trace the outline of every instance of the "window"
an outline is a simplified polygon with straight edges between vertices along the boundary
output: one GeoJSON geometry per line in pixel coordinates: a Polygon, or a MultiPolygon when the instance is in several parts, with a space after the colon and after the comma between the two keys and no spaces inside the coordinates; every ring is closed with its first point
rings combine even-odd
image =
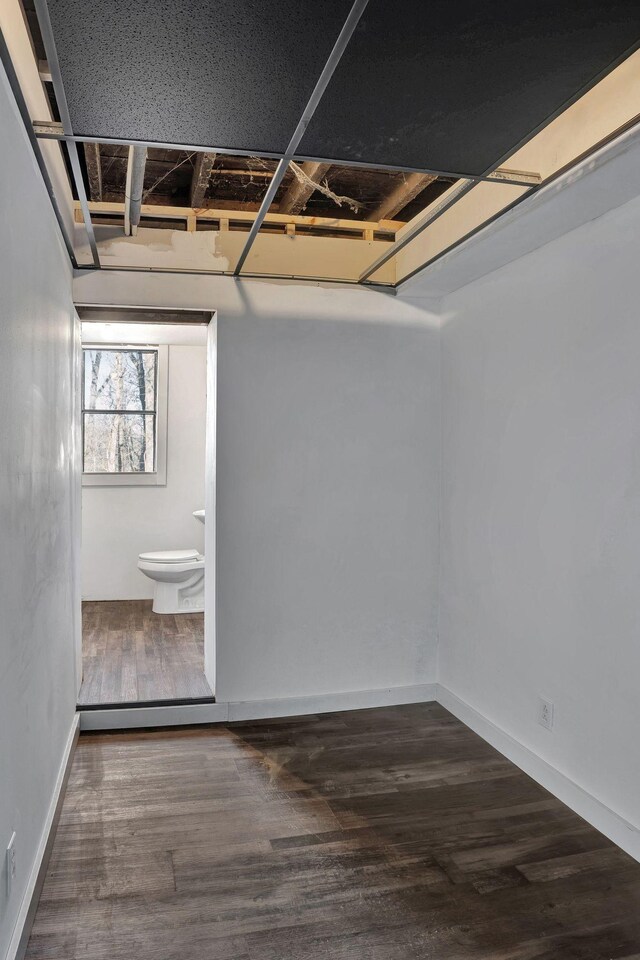
{"type": "Polygon", "coordinates": [[[151,346],[110,346],[95,345],[83,347],[82,389],[83,483],[103,485],[114,484],[163,484],[165,480],[166,414],[166,347],[151,346]]]}

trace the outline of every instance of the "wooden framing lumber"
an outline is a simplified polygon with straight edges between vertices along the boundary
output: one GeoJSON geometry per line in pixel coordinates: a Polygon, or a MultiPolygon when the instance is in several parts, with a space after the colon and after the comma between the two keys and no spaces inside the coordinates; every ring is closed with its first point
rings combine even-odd
{"type": "Polygon", "coordinates": [[[374,210],[369,218],[373,221],[394,217],[422,192],[430,184],[436,180],[436,176],[428,174],[413,173],[405,176],[401,182],[395,185],[391,191],[374,210]]]}
{"type": "Polygon", "coordinates": [[[301,213],[312,194],[316,184],[320,182],[332,165],[328,163],[314,162],[309,161],[301,164],[301,169],[311,182],[303,182],[294,177],[293,183],[289,187],[279,204],[279,212],[297,215],[301,213]]]}
{"type": "Polygon", "coordinates": [[[190,191],[190,207],[200,207],[204,201],[212,170],[216,157],[216,153],[197,153],[192,176],[190,191]]]}
{"type": "Polygon", "coordinates": [[[97,143],[84,143],[84,152],[88,178],[89,190],[89,199],[92,201],[102,201],[102,174],[100,152],[100,145],[97,143]]]}
{"type": "MultiPolygon", "coordinates": [[[[402,221],[384,220],[377,222],[336,218],[304,216],[270,212],[265,215],[265,223],[284,225],[291,224],[316,230],[320,233],[337,231],[351,233],[356,237],[362,238],[366,230],[369,236],[372,232],[389,235],[390,239],[405,225],[402,221]]],[[[199,208],[170,206],[151,204],[142,204],[140,214],[144,218],[181,220],[190,225],[190,229],[194,230],[198,220],[210,222],[218,221],[222,230],[227,229],[233,222],[252,223],[258,215],[256,211],[221,209],[203,207],[199,208]]],[[[113,216],[124,216],[125,204],[121,202],[101,202],[89,201],[89,209],[92,215],[113,216]]],[[[75,202],[76,220],[81,217],[80,204],[75,202]]]]}

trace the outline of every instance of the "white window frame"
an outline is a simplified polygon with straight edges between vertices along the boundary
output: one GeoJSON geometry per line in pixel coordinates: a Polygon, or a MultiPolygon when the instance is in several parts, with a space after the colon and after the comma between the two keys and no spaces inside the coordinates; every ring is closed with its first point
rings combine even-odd
{"type": "MultiPolygon", "coordinates": [[[[155,471],[142,473],[104,473],[82,472],[82,486],[166,486],[166,481],[168,406],[168,373],[169,357],[168,344],[82,343],[82,363],[84,364],[84,351],[88,349],[117,350],[140,350],[149,349],[157,351],[157,380],[155,458],[155,471]]],[[[84,434],[82,430],[82,442],[84,445],[84,434]]],[[[84,463],[84,448],[82,454],[84,463]]]]}

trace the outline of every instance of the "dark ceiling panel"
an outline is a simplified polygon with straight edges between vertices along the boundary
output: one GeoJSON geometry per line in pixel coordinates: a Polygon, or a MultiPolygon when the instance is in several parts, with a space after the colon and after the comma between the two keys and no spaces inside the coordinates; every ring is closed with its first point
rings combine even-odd
{"type": "Polygon", "coordinates": [[[82,0],[49,0],[49,9],[74,134],[79,135],[231,148],[258,152],[284,152],[352,5],[350,0],[190,0],[102,0],[93,4],[82,0]]]}
{"type": "Polygon", "coordinates": [[[514,0],[487,4],[472,0],[406,0],[396,5],[384,0],[371,0],[301,143],[299,155],[479,175],[489,169],[640,40],[640,2],[636,0],[514,0]]]}

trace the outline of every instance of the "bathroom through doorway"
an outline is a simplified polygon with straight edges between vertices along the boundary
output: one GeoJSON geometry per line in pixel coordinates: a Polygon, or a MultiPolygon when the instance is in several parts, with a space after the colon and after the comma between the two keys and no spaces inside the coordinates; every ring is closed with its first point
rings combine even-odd
{"type": "Polygon", "coordinates": [[[82,592],[78,659],[81,663],[78,709],[96,723],[129,709],[185,706],[214,703],[214,664],[215,449],[217,326],[213,311],[100,306],[77,305],[81,331],[78,361],[78,437],[82,460],[81,519],[82,592]]]}

